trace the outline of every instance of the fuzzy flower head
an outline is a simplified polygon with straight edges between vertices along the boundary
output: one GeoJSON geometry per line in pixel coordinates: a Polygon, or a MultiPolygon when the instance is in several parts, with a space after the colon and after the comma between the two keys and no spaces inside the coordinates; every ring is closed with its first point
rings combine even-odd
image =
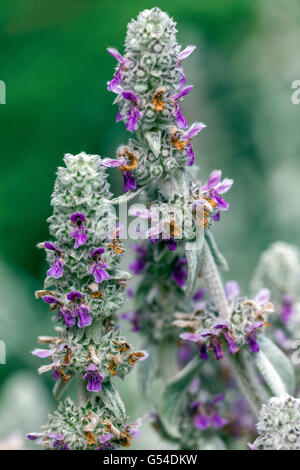
{"type": "MultiPolygon", "coordinates": [[[[142,133],[146,145],[142,145],[137,141],[131,138],[129,145],[135,148],[139,163],[138,168],[131,170],[123,170],[125,191],[134,190],[134,186],[143,186],[149,180],[157,180],[187,165],[192,165],[194,160],[194,151],[190,140],[206,126],[202,123],[194,123],[189,127],[181,107],[181,102],[192,90],[194,86],[186,84],[186,78],[181,64],[195,50],[195,46],[191,46],[181,49],[176,40],[176,23],[165,13],[156,7],[149,10],[145,10],[139,14],[137,20],[133,20],[129,23],[126,38],[124,55],[112,47],[107,50],[117,62],[117,66],[114,76],[108,84],[108,89],[117,95],[114,102],[118,107],[116,122],[124,122],[128,131],[132,133],[137,132],[142,133]]],[[[114,164],[113,159],[109,159],[113,166],[121,166],[114,164]]]]}
{"type": "Polygon", "coordinates": [[[191,315],[177,312],[174,325],[181,328],[189,328],[189,330],[180,334],[180,338],[186,341],[191,341],[195,343],[199,346],[199,352],[201,357],[206,361],[208,351],[212,351],[216,359],[220,360],[224,357],[225,345],[228,349],[229,353],[235,355],[242,346],[247,346],[251,353],[256,353],[260,350],[259,343],[259,334],[261,334],[264,327],[268,325],[266,318],[273,310],[273,306],[269,301],[270,292],[266,289],[260,290],[254,299],[247,299],[239,297],[239,285],[234,281],[229,281],[226,286],[226,293],[229,305],[230,312],[230,318],[226,321],[222,321],[217,315],[212,305],[203,303],[199,309],[191,315]]]}
{"type": "Polygon", "coordinates": [[[250,448],[260,450],[300,450],[300,400],[285,394],[278,397],[273,397],[265,404],[263,404],[258,418],[257,429],[259,435],[250,448]]]}

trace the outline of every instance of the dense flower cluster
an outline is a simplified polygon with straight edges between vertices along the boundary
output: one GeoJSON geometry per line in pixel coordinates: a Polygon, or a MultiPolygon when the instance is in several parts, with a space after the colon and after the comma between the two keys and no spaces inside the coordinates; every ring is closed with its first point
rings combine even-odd
{"type": "Polygon", "coordinates": [[[258,419],[257,428],[259,435],[253,444],[249,445],[252,450],[300,450],[300,400],[287,395],[281,395],[283,396],[271,398],[267,403],[263,405],[258,419]]]}
{"type": "Polygon", "coordinates": [[[117,95],[115,102],[118,106],[117,121],[124,121],[129,132],[137,132],[138,140],[130,139],[128,145],[119,147],[117,154],[118,159],[106,159],[102,164],[113,167],[119,167],[124,175],[124,191],[134,190],[139,186],[143,186],[153,179],[157,180],[168,177],[173,172],[188,165],[193,165],[194,159],[194,153],[191,140],[206,126],[202,123],[196,123],[189,127],[181,111],[181,101],[192,89],[192,85],[187,85],[181,62],[193,52],[196,46],[189,46],[185,49],[181,50],[176,40],[176,29],[174,21],[157,7],[140,13],[137,19],[129,22],[125,44],[125,52],[124,57],[115,49],[109,47],[108,51],[118,62],[116,72],[113,78],[108,84],[108,89],[117,95]]]}
{"type": "Polygon", "coordinates": [[[188,332],[181,333],[180,336],[183,340],[198,343],[201,357],[205,360],[208,358],[207,350],[212,350],[216,359],[222,359],[224,355],[223,347],[225,342],[228,346],[230,354],[235,355],[243,344],[249,345],[250,352],[255,353],[259,351],[259,342],[257,337],[263,327],[267,326],[267,317],[273,310],[273,306],[269,301],[269,291],[266,289],[261,289],[253,300],[239,297],[239,285],[234,281],[229,281],[226,286],[226,291],[230,315],[226,321],[219,317],[212,303],[207,304],[203,303],[193,314],[183,313],[179,312],[175,314],[176,318],[173,325],[183,328],[189,328],[188,332]]]}
{"type": "Polygon", "coordinates": [[[123,378],[137,362],[147,358],[147,353],[134,350],[120,334],[115,313],[125,297],[126,281],[131,275],[118,269],[120,255],[124,252],[119,239],[119,232],[113,207],[109,202],[110,194],[100,157],[83,153],[75,156],[65,155],[66,167],[59,168],[51,203],[54,207],[53,215],[49,218],[51,234],[55,240],[40,243],[39,248],[45,248],[50,265],[43,290],[37,291],[36,296],[50,306],[50,311],[55,313],[54,320],[59,322],[55,336],[41,336],[38,341],[44,346],[31,352],[36,356],[51,361],[39,369],[39,373],[52,371],[56,395],[76,377],[80,385],[79,406],[69,400],[60,403],[57,411],[49,419],[42,433],[28,435],[29,440],[37,438],[45,448],[61,449],[112,448],[118,444],[128,446],[132,437],[131,427],[127,426],[124,406],[116,390],[110,382],[112,376],[117,375],[123,378]]]}

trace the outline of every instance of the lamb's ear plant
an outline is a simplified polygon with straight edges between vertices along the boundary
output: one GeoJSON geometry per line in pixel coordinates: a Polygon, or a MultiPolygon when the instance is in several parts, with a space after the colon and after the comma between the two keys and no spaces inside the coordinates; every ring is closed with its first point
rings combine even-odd
{"type": "MultiPolygon", "coordinates": [[[[156,428],[165,436],[177,442],[183,448],[193,448],[200,446],[206,430],[222,428],[228,420],[220,418],[215,405],[220,399],[208,399],[205,413],[205,400],[195,400],[192,409],[186,402],[187,395],[199,377],[205,377],[204,366],[209,360],[213,378],[217,381],[219,364],[223,359],[256,418],[263,402],[272,396],[294,393],[294,375],[290,362],[280,349],[264,334],[268,324],[268,316],[273,310],[268,289],[263,289],[253,298],[240,296],[237,283],[231,281],[225,289],[218,268],[227,269],[227,264],[217,246],[212,233],[213,224],[219,222],[221,213],[227,210],[230,204],[222,197],[232,186],[233,181],[227,178],[223,179],[221,170],[213,170],[205,184],[194,178],[191,168],[194,162],[193,138],[206,126],[199,121],[189,126],[181,111],[181,100],[194,88],[187,84],[182,63],[194,50],[195,45],[182,49],[176,40],[175,22],[158,8],[142,11],[128,26],[124,56],[111,47],[107,50],[118,62],[115,75],[108,85],[108,89],[116,94],[117,121],[123,121],[128,131],[136,135],[119,148],[115,159],[104,159],[102,163],[109,167],[118,167],[123,174],[125,195],[113,202],[129,201],[138,196],[140,202],[130,209],[130,214],[141,218],[138,233],[141,238],[149,239],[134,246],[137,258],[130,268],[137,274],[142,274],[134,299],[134,310],[130,318],[134,331],[140,331],[145,338],[150,357],[140,370],[142,389],[149,392],[154,377],[159,375],[165,384],[161,402],[157,403],[156,428]],[[179,367],[175,355],[178,351],[178,340],[193,344],[195,355],[184,367],[179,367]],[[206,295],[199,305],[198,276],[206,290],[206,295]],[[199,431],[198,436],[191,432],[191,425],[199,431]],[[177,327],[184,329],[178,338],[177,327]]],[[[214,393],[214,380],[210,379],[212,386],[210,393],[214,393]]]]}
{"type": "Polygon", "coordinates": [[[33,351],[34,355],[47,360],[47,364],[40,367],[39,373],[49,372],[53,375],[55,397],[59,400],[73,380],[77,388],[77,398],[75,402],[69,397],[60,401],[56,411],[51,414],[40,432],[27,434],[30,440],[36,440],[47,449],[111,449],[121,446],[129,446],[132,438],[138,434],[139,421],[128,425],[125,407],[112,380],[114,376],[124,377],[138,361],[146,358],[146,353],[133,350],[131,345],[121,336],[117,322],[116,311],[123,302],[126,282],[131,275],[119,269],[120,257],[124,250],[119,239],[119,231],[114,210],[109,201],[110,193],[104,169],[99,156],[82,153],[74,156],[69,154],[64,157],[65,167],[59,167],[52,199],[53,214],[49,219],[51,240],[39,244],[39,248],[44,249],[50,265],[43,290],[36,292],[36,297],[48,305],[57,324],[54,336],[40,336],[39,341],[42,347],[33,351]]]}

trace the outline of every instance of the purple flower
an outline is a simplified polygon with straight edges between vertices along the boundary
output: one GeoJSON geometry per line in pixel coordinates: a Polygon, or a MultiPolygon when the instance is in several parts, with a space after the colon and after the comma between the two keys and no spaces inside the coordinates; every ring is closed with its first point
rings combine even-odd
{"type": "Polygon", "coordinates": [[[67,299],[71,301],[76,301],[82,299],[82,297],[83,297],[81,293],[77,291],[73,291],[67,294],[67,299]]]}
{"type": "Polygon", "coordinates": [[[190,410],[194,415],[193,423],[195,428],[203,430],[213,427],[219,429],[225,426],[228,422],[228,420],[224,418],[217,412],[216,405],[225,399],[223,394],[218,394],[211,400],[204,405],[197,401],[193,402],[190,406],[190,410]]]}
{"type": "Polygon", "coordinates": [[[203,299],[204,296],[206,291],[205,288],[202,288],[195,292],[195,293],[192,298],[193,302],[197,302],[203,299]]]}
{"type": "Polygon", "coordinates": [[[131,190],[133,191],[136,190],[136,186],[137,187],[135,179],[131,171],[124,171],[123,173],[124,183],[123,188],[124,192],[127,192],[131,190]]]}
{"type": "Polygon", "coordinates": [[[128,63],[128,59],[127,59],[121,55],[117,49],[113,48],[107,48],[107,51],[121,64],[126,65],[128,63]]]}
{"type": "Polygon", "coordinates": [[[175,117],[178,128],[185,128],[188,126],[187,122],[182,113],[181,108],[179,101],[179,100],[185,96],[190,92],[193,87],[192,85],[190,86],[185,86],[183,87],[173,95],[171,96],[171,100],[173,100],[174,104],[174,117],[175,117]]]}
{"type": "Polygon", "coordinates": [[[257,293],[254,300],[260,306],[264,306],[270,299],[270,290],[266,288],[263,288],[257,293]]]}
{"type": "Polygon", "coordinates": [[[38,433],[32,432],[34,433],[28,433],[26,437],[28,437],[26,438],[32,441],[37,439],[43,437],[43,433],[38,433]]]}
{"type": "Polygon", "coordinates": [[[88,380],[88,385],[87,383],[86,389],[90,392],[98,392],[101,390],[102,386],[102,382],[104,379],[103,375],[99,372],[99,369],[94,365],[96,364],[91,363],[86,369],[87,373],[83,376],[84,380],[88,380]]]}
{"type": "Polygon", "coordinates": [[[183,69],[181,65],[181,61],[188,57],[191,53],[195,50],[196,46],[189,45],[182,51],[178,54],[178,63],[177,67],[179,68],[179,71],[181,75],[180,83],[179,81],[180,86],[184,86],[186,83],[186,78],[183,69]]]}
{"type": "Polygon", "coordinates": [[[63,303],[58,299],[52,296],[47,295],[42,297],[43,301],[46,303],[50,304],[52,308],[57,308],[58,310],[58,317],[59,319],[63,317],[67,326],[70,327],[74,326],[76,322],[72,315],[72,313],[66,308],[65,308],[63,303]]]}
{"type": "Polygon", "coordinates": [[[135,244],[131,246],[132,250],[138,255],[134,262],[133,262],[129,265],[129,269],[136,275],[140,274],[145,270],[147,262],[148,254],[147,250],[143,247],[139,245],[135,244]]]}
{"type": "Polygon", "coordinates": [[[59,248],[54,244],[50,242],[44,242],[44,245],[47,250],[50,250],[54,252],[55,258],[51,265],[50,269],[47,271],[47,275],[57,279],[63,276],[63,270],[64,260],[63,258],[61,249],[59,248]]]}
{"type": "Polygon", "coordinates": [[[185,341],[181,344],[180,344],[177,355],[177,359],[180,365],[184,365],[188,363],[192,358],[193,356],[193,348],[190,342],[185,341]]]}
{"type": "Polygon", "coordinates": [[[187,272],[185,268],[183,267],[187,265],[187,261],[186,258],[180,258],[175,261],[172,272],[171,277],[179,287],[184,287],[185,285],[186,280],[187,276],[187,272]]]}
{"type": "Polygon", "coordinates": [[[136,95],[131,91],[124,91],[123,90],[122,95],[124,99],[130,102],[130,107],[129,111],[127,115],[127,120],[126,129],[131,132],[135,132],[137,130],[139,121],[140,120],[142,116],[139,110],[138,105],[138,99],[136,95]]]}
{"type": "MultiPolygon", "coordinates": [[[[136,182],[133,174],[132,171],[126,171],[121,168],[124,180],[124,183],[123,188],[124,192],[127,192],[131,190],[135,190],[137,186],[136,187],[136,182]]],[[[102,160],[102,165],[112,168],[119,167],[123,167],[127,165],[129,164],[125,158],[121,159],[114,159],[106,158],[102,160]]]]}
{"type": "Polygon", "coordinates": [[[283,324],[288,324],[292,316],[294,307],[294,299],[292,295],[288,294],[287,294],[282,297],[281,301],[280,312],[280,318],[283,324]]]}
{"type": "Polygon", "coordinates": [[[199,333],[185,332],[184,332],[179,335],[181,339],[190,341],[198,343],[200,340],[201,342],[201,336],[199,333]]]}
{"type": "Polygon", "coordinates": [[[206,345],[204,343],[199,345],[199,351],[201,359],[204,361],[208,360],[208,354],[206,345]]]}
{"type": "Polygon", "coordinates": [[[251,443],[247,443],[248,446],[250,450],[259,450],[258,447],[257,447],[251,443]]]}
{"type": "Polygon", "coordinates": [[[40,358],[46,358],[51,356],[52,352],[49,350],[39,349],[35,349],[30,353],[40,358]]]}
{"type": "Polygon", "coordinates": [[[195,428],[202,430],[204,430],[210,427],[210,421],[209,416],[204,413],[202,414],[197,414],[194,418],[193,423],[195,428]]]}
{"type": "Polygon", "coordinates": [[[42,297],[42,300],[46,303],[54,305],[62,305],[62,302],[60,300],[53,296],[47,295],[46,295],[42,297]]]}
{"type": "Polygon", "coordinates": [[[220,415],[217,413],[213,413],[210,417],[210,419],[212,426],[218,429],[219,429],[225,426],[228,422],[228,420],[224,418],[220,415]]]}
{"type": "Polygon", "coordinates": [[[90,310],[89,307],[83,304],[82,304],[78,306],[73,310],[73,315],[78,317],[78,327],[81,328],[88,326],[92,323],[92,318],[89,313],[90,310]]]}
{"type": "Polygon", "coordinates": [[[112,48],[108,48],[107,51],[118,61],[120,65],[118,68],[111,81],[107,83],[107,86],[108,90],[116,93],[120,93],[121,91],[120,83],[123,77],[123,73],[126,68],[126,66],[128,62],[128,60],[121,55],[116,49],[112,48]]]}
{"type": "Polygon", "coordinates": [[[248,332],[245,339],[247,344],[249,344],[250,351],[251,353],[255,353],[259,352],[260,348],[259,344],[257,341],[257,329],[263,326],[264,323],[262,322],[257,321],[248,327],[248,332]]]}
{"type": "Polygon", "coordinates": [[[92,261],[92,265],[90,271],[90,273],[94,276],[95,282],[100,283],[105,280],[111,279],[110,278],[110,276],[106,270],[106,268],[109,266],[101,260],[101,254],[105,253],[104,252],[104,249],[99,247],[99,248],[94,249],[91,254],[92,261]]]}
{"type": "Polygon", "coordinates": [[[77,317],[78,319],[78,327],[81,328],[88,326],[92,323],[92,318],[89,313],[90,310],[88,306],[87,306],[82,302],[81,301],[82,297],[83,297],[81,293],[77,291],[71,291],[67,296],[68,300],[75,302],[75,306],[73,310],[73,314],[72,317],[77,317]]]}
{"type": "Polygon", "coordinates": [[[125,320],[130,322],[132,326],[131,331],[134,332],[139,332],[140,330],[140,318],[137,312],[135,311],[131,312],[125,312],[120,315],[120,319],[125,320]]]}
{"type": "Polygon", "coordinates": [[[221,342],[217,333],[211,330],[204,330],[204,332],[200,335],[203,337],[209,337],[209,349],[211,349],[214,351],[215,357],[218,360],[222,359],[224,355],[221,342]]]}
{"type": "Polygon", "coordinates": [[[225,323],[219,323],[214,326],[214,329],[221,330],[222,334],[224,338],[227,342],[229,347],[230,354],[234,355],[238,350],[238,348],[235,342],[235,339],[231,331],[231,329],[229,325],[225,323]]]}
{"type": "Polygon", "coordinates": [[[74,248],[76,249],[80,246],[86,243],[87,239],[86,231],[87,233],[88,229],[85,227],[84,223],[86,220],[84,213],[76,212],[71,215],[70,220],[72,224],[75,224],[75,228],[71,231],[71,237],[75,239],[75,243],[74,248]]]}
{"type": "MultiPolygon", "coordinates": [[[[148,231],[146,235],[150,238],[151,243],[155,243],[158,241],[163,240],[171,251],[175,251],[177,248],[177,244],[173,237],[170,234],[170,230],[168,230],[165,226],[171,229],[171,225],[167,223],[165,224],[155,223],[155,225],[151,227],[148,231]]],[[[150,218],[151,220],[151,215],[150,218]]]]}
{"type": "Polygon", "coordinates": [[[198,134],[202,129],[206,127],[207,126],[203,123],[194,123],[190,128],[185,134],[181,136],[180,140],[183,141],[187,141],[187,154],[189,158],[189,166],[192,166],[194,162],[194,153],[192,145],[189,141],[198,134]]]}
{"type": "Polygon", "coordinates": [[[214,200],[217,204],[218,209],[221,210],[226,211],[229,206],[228,202],[223,199],[220,195],[226,193],[231,187],[234,180],[226,178],[221,182],[222,174],[221,170],[214,170],[209,177],[208,181],[206,183],[202,188],[202,192],[207,192],[209,197],[214,200]]]}
{"type": "Polygon", "coordinates": [[[178,56],[178,60],[180,61],[187,58],[196,48],[196,46],[194,45],[190,45],[185,48],[185,49],[180,52],[178,56]]]}
{"type": "Polygon", "coordinates": [[[221,322],[214,325],[214,329],[216,330],[220,330],[222,335],[227,342],[229,347],[229,351],[231,355],[237,353],[238,349],[238,348],[235,342],[235,339],[231,331],[230,325],[227,324],[227,323],[221,322]]]}
{"type": "Polygon", "coordinates": [[[104,158],[101,162],[103,166],[105,166],[111,168],[119,167],[123,166],[127,164],[127,160],[125,158],[123,159],[118,159],[104,158]]]}
{"type": "Polygon", "coordinates": [[[142,420],[143,419],[139,418],[134,422],[129,425],[129,427],[128,432],[131,437],[135,439],[136,438],[140,437],[141,433],[141,431],[140,429],[142,425],[142,420]]]}
{"type": "Polygon", "coordinates": [[[225,289],[227,300],[230,302],[240,294],[240,290],[239,285],[236,281],[228,281],[225,286],[225,289]]]}

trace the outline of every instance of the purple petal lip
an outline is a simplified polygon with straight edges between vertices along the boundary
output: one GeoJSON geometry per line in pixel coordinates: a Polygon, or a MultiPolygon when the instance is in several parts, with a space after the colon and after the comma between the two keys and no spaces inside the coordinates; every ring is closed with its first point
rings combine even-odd
{"type": "Polygon", "coordinates": [[[240,290],[239,285],[236,281],[232,280],[234,281],[228,281],[226,284],[225,289],[227,300],[231,301],[240,294],[240,290]]]}
{"type": "Polygon", "coordinates": [[[270,290],[266,288],[264,288],[260,290],[255,297],[255,301],[260,305],[263,305],[267,303],[270,299],[270,290]]]}
{"type": "Polygon", "coordinates": [[[57,253],[61,253],[61,249],[56,246],[56,245],[51,242],[46,241],[45,243],[44,241],[44,245],[46,249],[56,251],[57,253]]]}
{"type": "Polygon", "coordinates": [[[195,342],[199,342],[201,339],[201,335],[198,333],[184,332],[179,335],[181,339],[186,340],[192,341],[195,342]]]}
{"type": "Polygon", "coordinates": [[[129,101],[132,101],[137,103],[138,99],[136,95],[131,91],[123,91],[122,94],[123,98],[129,101]]]}
{"type": "Polygon", "coordinates": [[[109,441],[114,438],[114,435],[112,434],[103,434],[99,436],[99,441],[102,445],[103,444],[109,441]]]}
{"type": "Polygon", "coordinates": [[[218,184],[217,189],[217,190],[219,194],[223,194],[227,192],[232,186],[234,181],[231,179],[225,178],[222,182],[218,184]]]}
{"type": "Polygon", "coordinates": [[[103,166],[109,167],[111,168],[118,167],[122,166],[126,164],[126,160],[122,159],[114,159],[107,158],[103,159],[102,162],[101,162],[103,166]]]}
{"type": "Polygon", "coordinates": [[[107,50],[118,62],[122,64],[125,64],[129,61],[121,55],[117,49],[113,48],[107,48],[107,50]]]}
{"type": "Polygon", "coordinates": [[[99,255],[103,254],[105,250],[103,250],[105,249],[100,247],[95,249],[94,249],[91,254],[91,256],[90,254],[91,258],[93,258],[97,255],[99,255]]]}
{"type": "Polygon", "coordinates": [[[198,290],[194,295],[192,300],[195,302],[200,300],[204,297],[206,290],[205,292],[205,288],[202,288],[198,290]]]}
{"type": "Polygon", "coordinates": [[[255,322],[251,325],[248,327],[248,331],[249,333],[258,328],[262,327],[264,323],[261,321],[257,321],[255,322]]]}
{"type": "Polygon", "coordinates": [[[26,435],[27,439],[31,440],[35,440],[44,435],[42,434],[44,433],[30,433],[26,435]]]}
{"type": "Polygon", "coordinates": [[[51,432],[46,436],[52,439],[56,439],[56,440],[60,441],[64,440],[64,434],[60,433],[51,432]]]}
{"type": "Polygon", "coordinates": [[[70,217],[70,221],[73,223],[76,223],[78,221],[84,221],[85,219],[85,215],[83,213],[79,212],[77,212],[73,213],[70,217]]]}
{"type": "Polygon", "coordinates": [[[185,49],[180,52],[178,56],[178,60],[180,61],[188,57],[196,48],[196,46],[194,45],[190,45],[185,48],[185,49]]]}
{"type": "Polygon", "coordinates": [[[47,296],[43,296],[42,299],[45,303],[52,304],[60,304],[61,302],[60,300],[52,296],[51,296],[45,295],[47,296]]]}
{"type": "Polygon", "coordinates": [[[41,358],[45,358],[50,357],[52,353],[51,352],[50,350],[38,349],[34,349],[31,353],[31,354],[41,358]]]}
{"type": "Polygon", "coordinates": [[[77,291],[73,291],[68,294],[67,295],[67,299],[71,301],[76,301],[74,300],[82,299],[82,297],[83,297],[81,293],[77,291]]]}
{"type": "Polygon", "coordinates": [[[207,126],[203,123],[200,123],[199,122],[192,124],[192,125],[185,135],[184,133],[184,135],[181,138],[181,140],[188,139],[188,140],[191,139],[197,135],[200,131],[206,127],[207,126]]]}
{"type": "Polygon", "coordinates": [[[182,88],[173,95],[172,94],[171,99],[176,100],[177,100],[187,95],[192,90],[193,86],[194,85],[189,85],[191,86],[186,86],[182,88]]]}
{"type": "Polygon", "coordinates": [[[124,192],[132,191],[136,190],[137,187],[135,179],[131,171],[124,171],[123,173],[124,183],[123,188],[124,192]]]}

